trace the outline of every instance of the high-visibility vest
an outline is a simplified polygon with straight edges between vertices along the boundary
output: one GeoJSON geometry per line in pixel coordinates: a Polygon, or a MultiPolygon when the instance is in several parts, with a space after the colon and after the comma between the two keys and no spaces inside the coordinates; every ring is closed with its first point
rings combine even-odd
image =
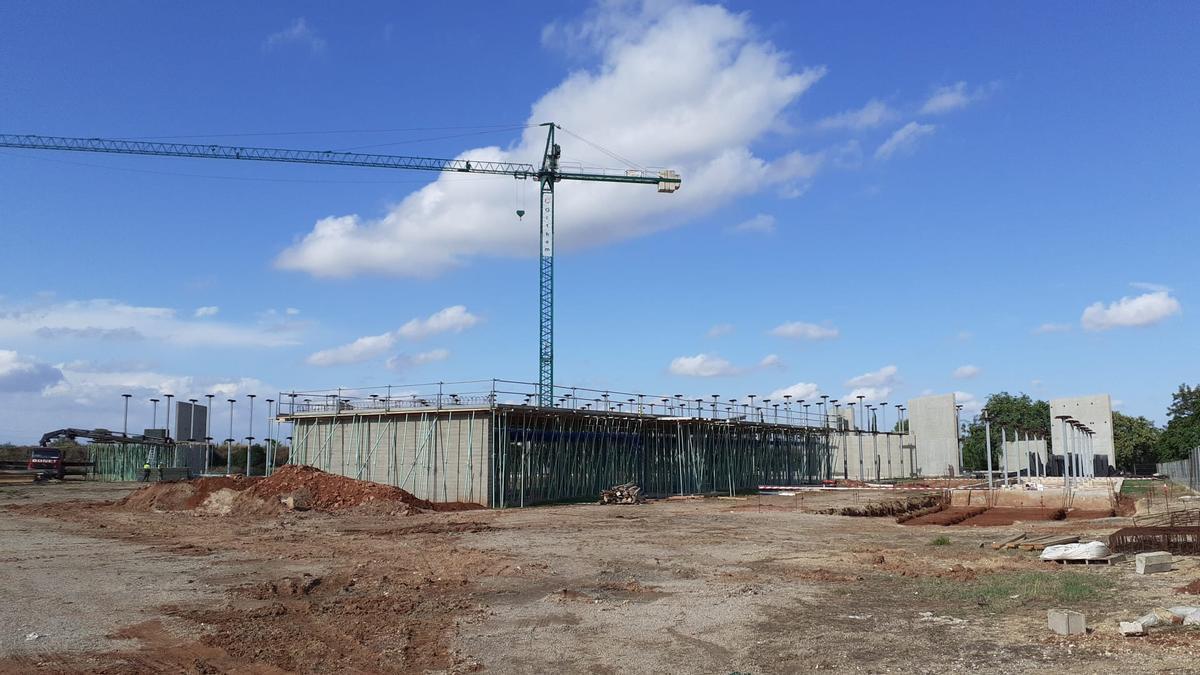
{"type": "Polygon", "coordinates": [[[143,468],[144,470],[148,470],[151,469],[151,464],[147,462],[148,463],[144,463],[143,468]]]}

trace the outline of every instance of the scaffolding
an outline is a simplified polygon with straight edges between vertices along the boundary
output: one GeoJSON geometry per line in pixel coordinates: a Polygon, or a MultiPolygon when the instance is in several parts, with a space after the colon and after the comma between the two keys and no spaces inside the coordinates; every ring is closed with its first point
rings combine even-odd
{"type": "Polygon", "coordinates": [[[428,501],[475,503],[496,508],[596,499],[601,489],[625,482],[636,482],[647,495],[736,494],[755,491],[762,485],[809,485],[840,476],[863,480],[897,478],[911,471],[911,445],[902,434],[850,429],[845,419],[818,406],[814,414],[802,402],[711,398],[664,396],[557,386],[554,406],[537,406],[537,384],[498,380],[280,394],[279,421],[292,424],[292,461],[350,477],[398,486],[428,501]]]}

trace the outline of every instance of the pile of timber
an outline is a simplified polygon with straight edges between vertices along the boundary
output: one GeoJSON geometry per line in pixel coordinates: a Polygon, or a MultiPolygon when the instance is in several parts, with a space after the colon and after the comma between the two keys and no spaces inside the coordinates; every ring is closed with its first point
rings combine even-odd
{"type": "Polygon", "coordinates": [[[641,488],[634,483],[632,482],[614,486],[610,489],[602,490],[599,503],[603,505],[612,504],[640,504],[646,502],[645,497],[642,493],[641,488]]]}
{"type": "Polygon", "coordinates": [[[1077,535],[1043,535],[1030,538],[1024,532],[992,544],[993,550],[1004,550],[1015,549],[1035,551],[1039,551],[1049,546],[1074,543],[1078,543],[1081,538],[1077,535]]]}

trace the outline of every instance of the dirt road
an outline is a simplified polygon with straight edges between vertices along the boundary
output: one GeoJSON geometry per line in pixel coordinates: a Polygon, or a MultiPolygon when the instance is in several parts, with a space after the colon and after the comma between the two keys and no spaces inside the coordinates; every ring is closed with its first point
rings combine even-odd
{"type": "MultiPolygon", "coordinates": [[[[392,672],[783,673],[821,669],[848,672],[1015,672],[1046,668],[1064,672],[1197,672],[1200,632],[1181,627],[1138,640],[1119,637],[1115,625],[1157,605],[1200,604],[1200,598],[1173,590],[1200,576],[1200,566],[1187,559],[1166,575],[1136,576],[1131,567],[1052,568],[1023,552],[997,552],[978,545],[1024,528],[906,527],[885,519],[814,515],[789,498],[669,501],[637,506],[579,506],[403,515],[365,507],[340,513],[294,512],[248,517],[134,511],[110,503],[135,486],[59,485],[0,488],[0,554],[5,576],[0,588],[0,672],[392,672]],[[1046,610],[1056,605],[1083,611],[1094,633],[1063,639],[1046,631],[1046,610]]],[[[1099,534],[1119,527],[1121,519],[1038,523],[1029,529],[1099,534]]]]}

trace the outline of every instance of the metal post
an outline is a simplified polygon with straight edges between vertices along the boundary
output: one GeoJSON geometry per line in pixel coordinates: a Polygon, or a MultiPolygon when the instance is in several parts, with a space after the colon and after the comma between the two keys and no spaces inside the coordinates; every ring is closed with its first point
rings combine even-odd
{"type": "Polygon", "coordinates": [[[171,420],[171,399],[175,396],[171,394],[164,395],[166,402],[166,439],[172,439],[171,420]]]}
{"type": "Polygon", "coordinates": [[[205,397],[207,399],[206,414],[205,457],[205,467],[204,471],[207,475],[210,471],[211,458],[213,447],[213,432],[211,424],[212,410],[212,402],[215,394],[206,394],[205,397]]]}
{"type": "Polygon", "coordinates": [[[227,449],[226,458],[226,476],[231,474],[232,445],[234,441],[233,433],[234,417],[234,409],[235,399],[230,398],[226,401],[230,404],[229,421],[229,434],[226,440],[227,449]]]}
{"type": "Polygon", "coordinates": [[[269,476],[272,472],[274,467],[275,453],[275,449],[273,445],[272,424],[273,424],[272,409],[273,399],[266,399],[268,406],[268,414],[266,422],[267,427],[265,459],[264,466],[264,475],[269,476]]]}
{"type": "Polygon", "coordinates": [[[152,429],[157,429],[157,406],[160,400],[156,398],[151,398],[150,401],[153,405],[152,422],[152,429]]]}
{"type": "MultiPolygon", "coordinates": [[[[251,448],[253,436],[253,403],[256,395],[252,394],[247,394],[249,401],[248,440],[246,454],[245,476],[251,476],[251,448]]],[[[339,403],[341,399],[339,392],[339,403]]]]}

